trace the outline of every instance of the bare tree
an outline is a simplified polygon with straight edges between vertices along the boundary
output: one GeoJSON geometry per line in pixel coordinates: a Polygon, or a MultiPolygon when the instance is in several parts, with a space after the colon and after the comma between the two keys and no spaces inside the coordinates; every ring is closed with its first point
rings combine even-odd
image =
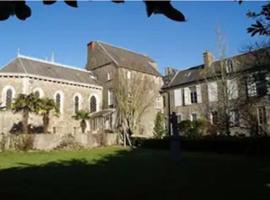
{"type": "MultiPolygon", "coordinates": [[[[230,128],[232,124],[231,120],[233,112],[237,108],[238,94],[238,90],[237,86],[238,80],[237,74],[232,68],[232,60],[226,58],[226,42],[223,35],[219,29],[217,29],[217,44],[219,53],[218,58],[219,56],[219,61],[210,64],[210,66],[205,66],[203,70],[202,74],[207,84],[208,96],[208,103],[207,108],[209,119],[211,115],[211,121],[215,121],[215,123],[218,128],[220,134],[230,135],[230,128]],[[210,100],[211,96],[215,96],[213,101],[210,100]]],[[[236,115],[236,113],[233,114],[236,115]]]]}
{"type": "Polygon", "coordinates": [[[125,146],[126,144],[126,139],[131,146],[130,138],[130,134],[137,132],[139,128],[139,124],[142,116],[147,110],[147,109],[153,105],[155,98],[156,90],[155,88],[156,86],[153,79],[148,75],[142,73],[136,72],[132,72],[132,74],[128,74],[126,70],[122,69],[119,69],[115,77],[114,84],[114,92],[115,102],[117,113],[117,126],[119,130],[123,136],[125,146]]]}

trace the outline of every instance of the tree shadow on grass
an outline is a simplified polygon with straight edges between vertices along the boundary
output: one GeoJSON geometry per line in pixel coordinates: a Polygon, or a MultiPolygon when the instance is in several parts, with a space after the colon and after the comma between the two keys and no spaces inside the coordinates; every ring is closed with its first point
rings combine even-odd
{"type": "Polygon", "coordinates": [[[221,156],[213,155],[209,156],[205,154],[185,154],[182,162],[174,162],[170,160],[168,151],[160,151],[136,149],[131,151],[123,150],[119,150],[116,154],[108,155],[94,162],[84,159],[77,159],[54,162],[50,162],[42,165],[32,165],[21,163],[21,167],[5,169],[0,171],[0,193],[1,199],[113,199],[194,199],[268,199],[270,194],[270,188],[265,187],[265,183],[270,182],[270,166],[268,161],[256,162],[252,162],[243,158],[230,158],[230,156],[221,156]]]}

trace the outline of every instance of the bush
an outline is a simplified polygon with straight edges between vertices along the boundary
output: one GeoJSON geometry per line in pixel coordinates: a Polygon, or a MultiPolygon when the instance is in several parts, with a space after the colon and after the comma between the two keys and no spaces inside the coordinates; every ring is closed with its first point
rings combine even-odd
{"type": "MultiPolygon", "coordinates": [[[[225,136],[203,136],[205,137],[196,138],[184,137],[180,137],[181,148],[185,151],[197,151],[206,152],[225,153],[229,153],[248,154],[263,155],[265,154],[270,155],[270,137],[249,137],[249,138],[225,136]]],[[[133,145],[143,148],[157,149],[161,149],[168,150],[170,146],[170,137],[165,137],[167,138],[159,139],[133,138],[132,139],[133,145]]]]}
{"type": "Polygon", "coordinates": [[[160,112],[159,111],[156,115],[155,121],[154,123],[153,134],[155,138],[162,138],[165,134],[166,133],[165,130],[164,124],[165,126],[164,119],[164,115],[160,112]]]}

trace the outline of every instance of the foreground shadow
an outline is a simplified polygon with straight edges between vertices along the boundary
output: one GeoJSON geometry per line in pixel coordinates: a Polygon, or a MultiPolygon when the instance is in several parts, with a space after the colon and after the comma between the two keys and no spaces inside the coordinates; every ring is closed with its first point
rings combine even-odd
{"type": "Polygon", "coordinates": [[[32,165],[21,163],[21,167],[5,169],[0,171],[0,193],[1,199],[93,199],[183,199],[185,200],[192,199],[268,199],[270,194],[270,189],[264,185],[270,182],[270,164],[269,160],[261,160],[260,162],[244,158],[232,158],[228,156],[221,157],[216,155],[193,154],[185,154],[182,162],[174,162],[170,160],[168,151],[158,151],[137,149],[132,151],[120,150],[115,154],[106,156],[102,159],[95,162],[91,162],[87,159],[77,159],[65,161],[52,162],[42,165],[32,165]]]}

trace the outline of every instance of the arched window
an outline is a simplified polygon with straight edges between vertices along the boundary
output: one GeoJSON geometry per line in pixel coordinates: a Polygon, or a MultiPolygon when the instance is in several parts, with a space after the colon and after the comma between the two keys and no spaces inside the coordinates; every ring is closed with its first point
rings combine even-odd
{"type": "Polygon", "coordinates": [[[34,93],[36,97],[37,96],[39,99],[41,96],[39,91],[35,91],[34,93]]]}
{"type": "Polygon", "coordinates": [[[79,97],[77,96],[75,96],[74,101],[74,113],[77,113],[79,110],[79,97]]]}
{"type": "Polygon", "coordinates": [[[44,93],[42,89],[40,88],[35,88],[33,91],[33,92],[38,98],[42,98],[44,95],[44,93]]]}
{"type": "Polygon", "coordinates": [[[90,100],[90,110],[91,114],[92,112],[96,112],[97,110],[97,101],[95,96],[92,96],[90,100]]]}
{"type": "Polygon", "coordinates": [[[61,95],[58,93],[57,93],[55,98],[56,106],[59,112],[61,112],[61,95]]]}
{"type": "Polygon", "coordinates": [[[6,101],[5,105],[6,103],[6,108],[11,108],[12,101],[13,97],[13,94],[12,89],[8,89],[6,92],[6,99],[5,103],[6,101]]]}

